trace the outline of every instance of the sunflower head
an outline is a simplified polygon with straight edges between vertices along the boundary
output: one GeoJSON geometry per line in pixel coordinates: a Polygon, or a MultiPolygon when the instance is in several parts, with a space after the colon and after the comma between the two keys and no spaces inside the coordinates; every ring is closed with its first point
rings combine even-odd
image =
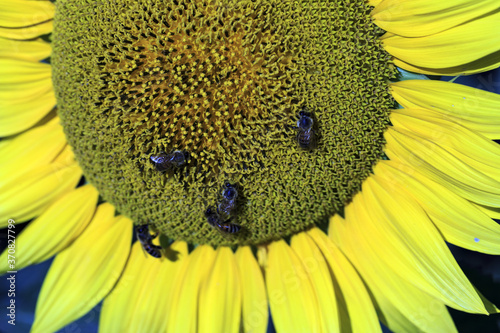
{"type": "Polygon", "coordinates": [[[387,88],[387,81],[395,72],[377,38],[381,32],[370,21],[369,8],[366,4],[324,3],[312,5],[307,1],[231,1],[225,2],[153,1],[122,6],[116,3],[94,3],[83,1],[68,1],[58,5],[54,43],[53,67],[59,112],[69,141],[88,180],[99,189],[100,194],[139,224],[150,224],[168,237],[195,243],[226,244],[260,243],[295,233],[338,212],[358,189],[382,153],[384,131],[388,123],[388,109],[394,105],[387,88]],[[239,194],[229,219],[243,230],[228,237],[220,233],[208,223],[205,213],[208,207],[221,205],[225,182],[237,184],[239,194]],[[161,172],[151,160],[160,157],[174,160],[174,152],[190,154],[188,159],[161,172]],[[311,143],[312,123],[318,143],[313,150],[301,150],[311,143]]]}

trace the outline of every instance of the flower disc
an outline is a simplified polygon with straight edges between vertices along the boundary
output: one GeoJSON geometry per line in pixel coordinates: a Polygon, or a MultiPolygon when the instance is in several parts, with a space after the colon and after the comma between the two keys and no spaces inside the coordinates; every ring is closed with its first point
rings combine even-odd
{"type": "Polygon", "coordinates": [[[150,224],[168,237],[195,243],[224,244],[256,244],[296,233],[342,210],[382,155],[384,132],[389,123],[388,114],[394,104],[387,87],[387,81],[396,74],[377,38],[382,32],[371,23],[370,8],[364,1],[221,1],[158,0],[133,2],[115,0],[102,2],[69,0],[57,2],[52,65],[59,112],[68,139],[88,181],[98,188],[101,195],[138,224],[150,224]],[[223,202],[222,191],[226,182],[236,185],[238,193],[230,222],[241,226],[241,232],[226,235],[207,223],[205,209],[223,202]],[[301,149],[297,142],[297,122],[302,109],[312,114],[317,143],[313,150],[301,149]],[[159,172],[150,158],[161,153],[169,154],[177,150],[189,153],[187,163],[159,172]]]}

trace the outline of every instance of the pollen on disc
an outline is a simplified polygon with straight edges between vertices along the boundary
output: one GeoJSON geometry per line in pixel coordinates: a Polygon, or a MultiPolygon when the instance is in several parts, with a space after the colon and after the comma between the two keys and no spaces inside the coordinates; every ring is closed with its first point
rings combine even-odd
{"type": "Polygon", "coordinates": [[[383,32],[372,24],[369,6],[364,1],[212,1],[162,0],[138,1],[112,0],[103,2],[67,0],[56,2],[57,10],[54,24],[52,66],[58,109],[65,132],[87,180],[99,190],[100,195],[137,224],[153,224],[164,236],[199,244],[256,244],[290,235],[323,221],[343,207],[357,191],[382,153],[389,110],[395,106],[386,84],[396,73],[378,39],[383,32]],[[223,187],[227,181],[238,185],[238,196],[231,222],[242,229],[229,237],[210,225],[205,215],[207,208],[221,202],[223,187]],[[314,149],[301,149],[297,140],[297,123],[301,109],[311,111],[314,125],[314,149]],[[189,153],[188,162],[158,169],[151,157],[177,151],[189,153]]]}

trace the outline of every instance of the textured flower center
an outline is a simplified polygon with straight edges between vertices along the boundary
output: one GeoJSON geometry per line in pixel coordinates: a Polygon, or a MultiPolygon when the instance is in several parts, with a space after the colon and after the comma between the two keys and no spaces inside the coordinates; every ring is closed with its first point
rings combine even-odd
{"type": "Polygon", "coordinates": [[[150,224],[167,237],[195,243],[224,244],[256,244],[296,233],[342,210],[382,155],[384,132],[389,122],[388,113],[394,105],[386,82],[396,74],[378,40],[381,31],[372,24],[365,1],[207,1],[185,0],[134,2],[117,0],[102,2],[69,0],[57,2],[52,64],[59,111],[67,137],[89,182],[97,187],[101,195],[138,224],[150,224]],[[299,147],[298,133],[314,134],[300,137],[313,149],[299,147]],[[237,232],[228,232],[230,225],[238,225],[237,232]],[[217,227],[217,221],[228,228],[217,227]]]}

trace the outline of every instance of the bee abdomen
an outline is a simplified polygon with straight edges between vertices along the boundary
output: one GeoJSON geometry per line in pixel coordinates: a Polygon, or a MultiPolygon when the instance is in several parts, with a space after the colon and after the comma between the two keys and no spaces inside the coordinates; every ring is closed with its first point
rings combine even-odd
{"type": "Polygon", "coordinates": [[[239,225],[232,223],[228,222],[231,220],[227,220],[226,222],[222,222],[219,214],[217,210],[216,212],[214,208],[215,207],[211,206],[206,209],[205,213],[204,213],[207,220],[207,223],[213,227],[217,228],[220,231],[224,233],[235,233],[239,232],[241,228],[239,225]]]}
{"type": "Polygon", "coordinates": [[[136,227],[136,236],[142,247],[145,252],[152,256],[159,259],[162,255],[161,254],[162,247],[152,244],[152,240],[158,236],[157,232],[151,236],[150,230],[148,225],[141,225],[136,227]]]}
{"type": "Polygon", "coordinates": [[[232,223],[224,223],[219,226],[220,230],[226,233],[235,233],[239,232],[241,228],[239,225],[232,223]]]}
{"type": "Polygon", "coordinates": [[[313,149],[315,145],[315,135],[312,129],[307,131],[300,131],[297,135],[297,141],[300,147],[304,149],[313,149]]]}
{"type": "Polygon", "coordinates": [[[159,246],[153,244],[143,243],[142,244],[142,245],[145,251],[152,256],[156,258],[160,258],[162,256],[161,252],[162,248],[159,246]]]}

